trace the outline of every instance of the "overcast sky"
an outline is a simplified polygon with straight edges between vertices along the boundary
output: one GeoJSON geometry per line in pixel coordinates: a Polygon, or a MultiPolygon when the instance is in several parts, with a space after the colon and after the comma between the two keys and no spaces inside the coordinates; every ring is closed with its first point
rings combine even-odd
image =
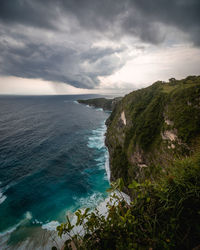
{"type": "Polygon", "coordinates": [[[157,80],[166,80],[172,77],[179,79],[189,75],[200,75],[200,0],[194,0],[0,0],[0,94],[67,94],[90,93],[111,93],[116,94],[127,93],[134,89],[147,86],[157,80]]]}

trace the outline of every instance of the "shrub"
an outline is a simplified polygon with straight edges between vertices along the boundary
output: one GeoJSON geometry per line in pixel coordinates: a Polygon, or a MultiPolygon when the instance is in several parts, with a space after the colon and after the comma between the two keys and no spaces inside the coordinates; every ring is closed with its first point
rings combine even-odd
{"type": "Polygon", "coordinates": [[[199,226],[200,217],[200,153],[195,156],[176,162],[168,170],[157,182],[152,182],[147,180],[142,183],[139,183],[133,180],[129,187],[131,191],[131,203],[127,202],[121,193],[113,192],[116,190],[122,191],[124,187],[123,179],[118,179],[116,183],[111,184],[110,193],[111,191],[110,201],[107,205],[108,210],[106,215],[102,215],[96,210],[89,213],[89,208],[82,212],[79,210],[75,213],[77,218],[76,226],[83,226],[85,234],[83,236],[75,234],[71,234],[74,226],[70,223],[69,217],[67,222],[58,227],[58,232],[61,237],[65,233],[69,234],[70,239],[66,242],[65,249],[71,249],[70,242],[74,242],[77,249],[112,249],[179,249],[191,249],[200,243],[200,224],[199,226]]]}

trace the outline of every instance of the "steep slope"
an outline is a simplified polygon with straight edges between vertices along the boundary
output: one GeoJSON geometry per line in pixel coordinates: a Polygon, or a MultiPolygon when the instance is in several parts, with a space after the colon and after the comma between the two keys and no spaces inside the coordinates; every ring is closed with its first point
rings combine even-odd
{"type": "Polygon", "coordinates": [[[194,153],[200,141],[200,76],[190,76],[182,80],[171,79],[167,82],[158,81],[149,87],[135,91],[125,96],[115,107],[107,122],[108,130],[107,128],[106,142],[110,155],[111,179],[115,180],[121,176],[128,185],[133,179],[142,181],[146,178],[156,179],[161,172],[166,172],[175,159],[183,158],[194,153]]]}
{"type": "MultiPolygon", "coordinates": [[[[200,218],[200,77],[191,76],[179,81],[172,78],[169,82],[157,82],[147,88],[132,92],[116,103],[113,111],[107,121],[107,130],[106,141],[110,154],[111,179],[116,181],[111,184],[110,193],[110,200],[106,206],[108,210],[105,216],[98,212],[88,213],[89,209],[83,211],[79,210],[75,213],[77,217],[77,224],[82,226],[83,220],[86,234],[82,236],[76,235],[71,237],[67,244],[76,244],[77,249],[109,249],[113,250],[120,249],[153,249],[158,250],[162,249],[193,250],[200,248],[200,228],[199,224],[200,218]],[[132,200],[127,202],[120,191],[125,191],[132,200]]],[[[58,227],[59,235],[70,232],[73,228],[68,217],[68,222],[58,227]]],[[[65,249],[69,249],[69,245],[65,245],[65,249]]]]}

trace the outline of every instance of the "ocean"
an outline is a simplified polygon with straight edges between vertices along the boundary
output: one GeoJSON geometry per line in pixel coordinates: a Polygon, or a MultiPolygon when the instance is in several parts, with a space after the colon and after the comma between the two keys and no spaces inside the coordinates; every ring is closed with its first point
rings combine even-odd
{"type": "Polygon", "coordinates": [[[67,214],[70,215],[77,209],[87,207],[95,207],[107,197],[106,189],[109,187],[108,151],[104,144],[104,139],[106,130],[105,121],[109,117],[109,112],[79,104],[75,101],[78,99],[85,99],[95,97],[90,95],[78,96],[71,96],[0,96],[0,249],[49,249],[54,245],[59,243],[55,229],[57,225],[65,220],[67,214]]]}

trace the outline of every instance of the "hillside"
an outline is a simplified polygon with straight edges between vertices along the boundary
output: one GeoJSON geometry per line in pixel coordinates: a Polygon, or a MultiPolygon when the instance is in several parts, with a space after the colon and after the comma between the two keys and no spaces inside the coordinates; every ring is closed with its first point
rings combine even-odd
{"type": "Polygon", "coordinates": [[[111,177],[110,200],[107,204],[107,214],[103,215],[97,210],[89,212],[89,209],[76,211],[77,222],[75,226],[83,226],[85,235],[73,234],[73,226],[67,216],[67,223],[58,226],[58,232],[60,236],[71,233],[70,239],[65,243],[65,249],[114,250],[119,249],[123,250],[152,249],[200,250],[200,119],[200,76],[190,76],[181,80],[171,79],[167,82],[158,81],[149,87],[135,91],[127,95],[116,104],[107,122],[106,144],[109,150],[110,158],[111,177]],[[122,191],[127,193],[131,198],[130,202],[125,199],[122,191]]]}
{"type": "Polygon", "coordinates": [[[83,100],[78,100],[79,103],[91,106],[97,108],[102,108],[104,110],[108,111],[112,111],[114,108],[117,102],[118,102],[123,98],[119,97],[117,97],[112,99],[102,98],[98,98],[83,100]]]}
{"type": "Polygon", "coordinates": [[[200,142],[200,76],[190,76],[182,80],[176,80],[173,78],[168,82],[164,82],[158,81],[149,87],[135,91],[125,96],[117,105],[107,121],[107,128],[106,143],[108,147],[110,155],[110,164],[112,176],[112,180],[122,177],[127,184],[134,179],[141,181],[148,177],[154,179],[158,176],[160,171],[166,171],[176,158],[177,159],[192,155],[197,149],[200,142]]]}

